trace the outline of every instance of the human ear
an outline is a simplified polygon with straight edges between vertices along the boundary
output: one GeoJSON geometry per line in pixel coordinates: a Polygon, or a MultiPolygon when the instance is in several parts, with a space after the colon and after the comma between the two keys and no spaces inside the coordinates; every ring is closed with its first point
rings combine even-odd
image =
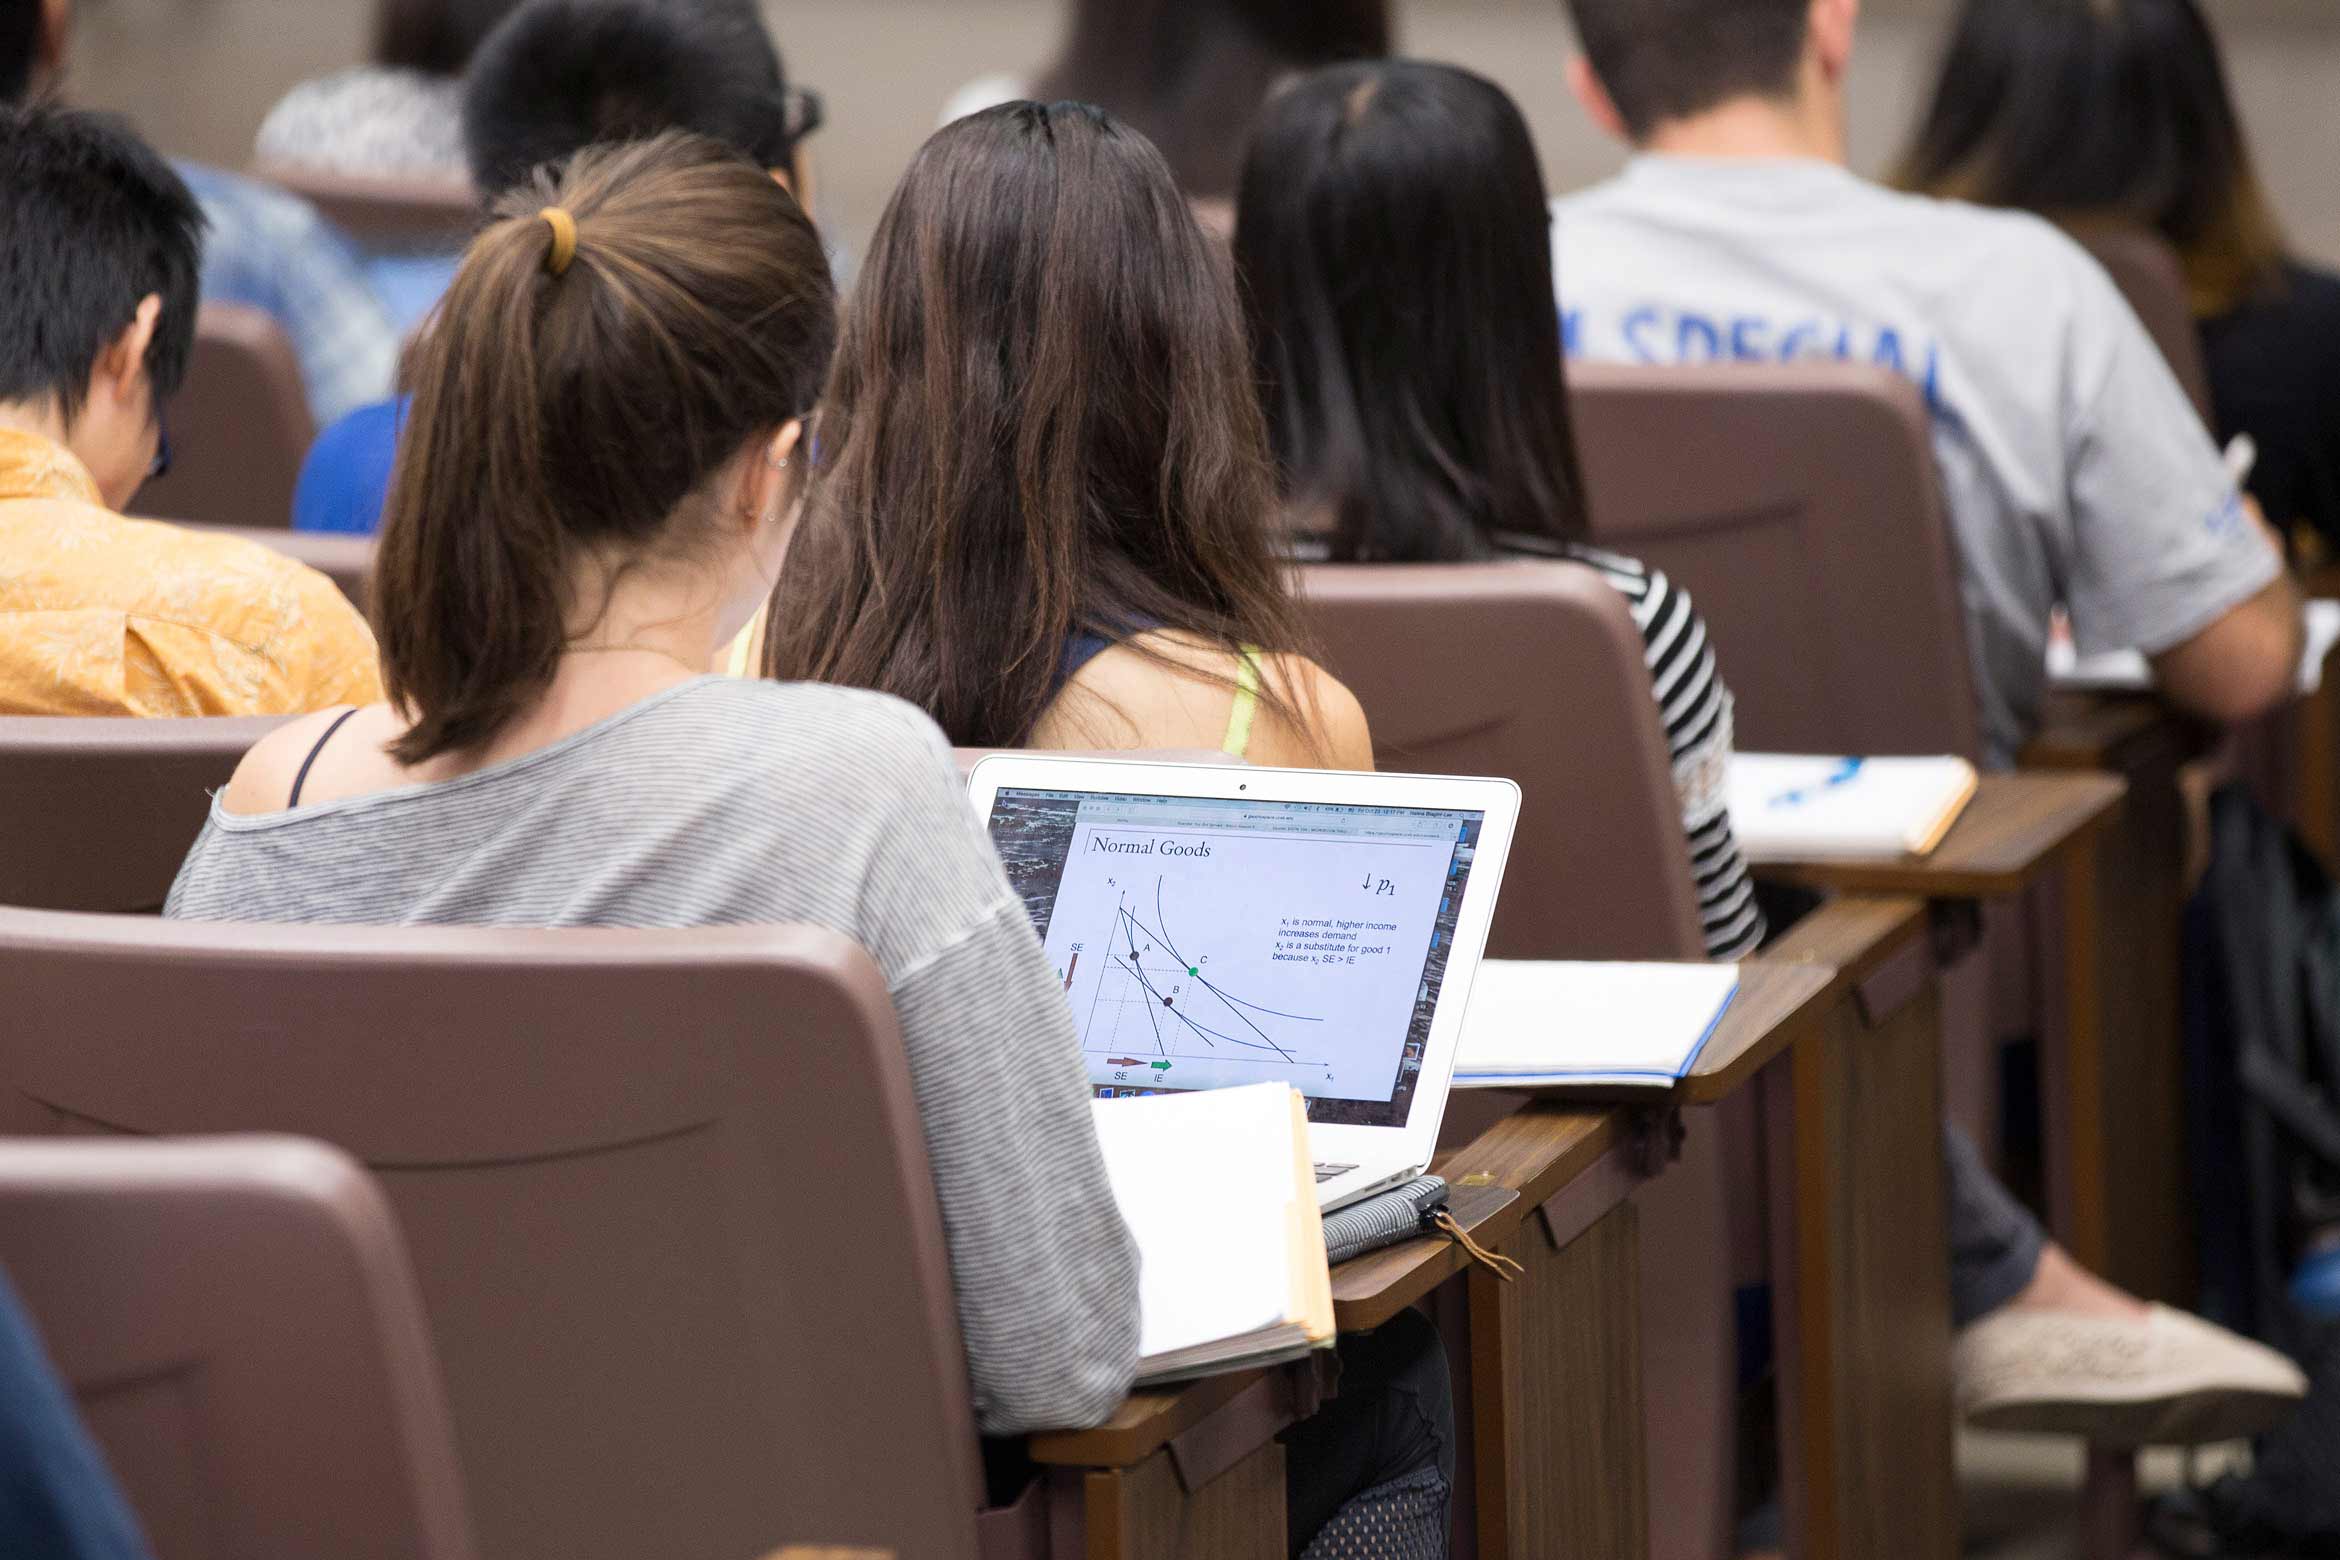
{"type": "Polygon", "coordinates": [[[734,506],[738,517],[749,529],[780,523],[792,495],[802,489],[801,480],[793,480],[804,431],[803,419],[791,419],[766,440],[750,446],[745,455],[734,506]]]}
{"type": "Polygon", "coordinates": [[[91,395],[105,394],[124,411],[144,414],[145,409],[135,403],[152,392],[147,359],[156,333],[163,304],[160,295],[149,293],[139,302],[131,322],[111,341],[102,348],[94,367],[91,395]]]}
{"type": "Polygon", "coordinates": [[[1587,57],[1580,52],[1570,56],[1566,65],[1566,81],[1571,93],[1595,128],[1611,138],[1630,143],[1633,139],[1621,113],[1587,57]]]}
{"type": "Polygon", "coordinates": [[[1841,82],[1849,70],[1860,9],[1860,0],[1813,0],[1810,13],[1809,36],[1817,62],[1825,78],[1832,83],[1841,82]]]}

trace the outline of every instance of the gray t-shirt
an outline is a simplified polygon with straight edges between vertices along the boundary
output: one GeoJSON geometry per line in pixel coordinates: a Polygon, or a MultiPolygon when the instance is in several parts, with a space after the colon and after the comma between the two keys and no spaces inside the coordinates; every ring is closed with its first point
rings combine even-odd
{"type": "Polygon", "coordinates": [[[2136,318],[2097,264],[2051,225],[2029,216],[1898,194],[1823,161],[1639,156],[1622,177],[1554,203],[1557,281],[1570,355],[1596,361],[1664,363],[1846,359],[1883,364],[1912,378],[1926,397],[1961,571],[1989,759],[2006,765],[2037,727],[2052,609],[2067,607],[2081,654],[2131,648],[2154,654],[2181,644],[2275,580],[2281,564],[2248,520],[2209,433],[2136,318]]]}
{"type": "Polygon", "coordinates": [[[811,923],[853,937],[882,970],[897,1008],[940,1201],[980,1424],[991,1434],[1096,1423],[1125,1397],[1135,1373],[1138,1336],[1137,1257],[1105,1174],[1073,1021],[1032,929],[966,799],[940,731],[913,707],[880,694],[708,677],[667,690],[553,746],[454,780],[254,816],[214,810],[172,890],[165,914],[190,920],[639,928],[811,923]]]}

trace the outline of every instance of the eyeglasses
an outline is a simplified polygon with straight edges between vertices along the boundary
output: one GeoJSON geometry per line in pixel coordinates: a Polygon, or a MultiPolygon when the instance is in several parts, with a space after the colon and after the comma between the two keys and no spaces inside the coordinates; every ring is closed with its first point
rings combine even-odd
{"type": "Polygon", "coordinates": [[[809,88],[793,87],[786,90],[783,99],[783,130],[791,145],[819,130],[825,121],[824,103],[820,95],[809,88]]]}
{"type": "Polygon", "coordinates": [[[167,476],[172,466],[172,445],[165,414],[158,406],[156,410],[157,444],[156,452],[147,472],[147,482],[157,481],[167,476]]]}

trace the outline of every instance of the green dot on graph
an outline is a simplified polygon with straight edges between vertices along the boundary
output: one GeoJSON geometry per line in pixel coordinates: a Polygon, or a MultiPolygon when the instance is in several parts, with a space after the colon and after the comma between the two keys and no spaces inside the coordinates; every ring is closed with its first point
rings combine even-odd
{"type": "Polygon", "coordinates": [[[1189,967],[1189,973],[1190,977],[1198,977],[1200,970],[1196,967],[1189,967]]]}

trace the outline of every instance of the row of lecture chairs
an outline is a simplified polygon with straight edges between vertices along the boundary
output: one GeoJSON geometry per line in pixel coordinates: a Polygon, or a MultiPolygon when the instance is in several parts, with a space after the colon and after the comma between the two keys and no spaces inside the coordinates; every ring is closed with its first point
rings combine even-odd
{"type": "MultiPolygon", "coordinates": [[[[1895,681],[1903,698],[1944,678],[1962,695],[1963,651],[1938,510],[1923,455],[1923,414],[1906,388],[1850,369],[1762,376],[1758,370],[1662,379],[1626,371],[1579,371],[1596,517],[1603,539],[1663,565],[1698,593],[1736,686],[1748,745],[1847,751],[1959,751],[1960,697],[1916,714],[1863,690],[1895,681]],[[1871,644],[1909,655],[1907,667],[1883,670],[1847,636],[1830,635],[1831,599],[1786,612],[1751,583],[1816,590],[1852,556],[1860,570],[1893,570],[1902,605],[1871,644]],[[1859,713],[1873,731],[1916,731],[1906,748],[1887,740],[1783,742],[1811,705],[1859,713]],[[1685,442],[1743,452],[1743,461],[1706,463],[1726,481],[1684,484],[1669,460],[1600,463],[1609,450],[1675,451],[1685,442]],[[1903,547],[1862,553],[1855,527],[1900,534],[1903,547]],[[1631,505],[1622,499],[1655,471],[1677,487],[1631,505]],[[1779,661],[1800,662],[1801,676],[1763,681],[1779,661]],[[1774,403],[1771,419],[1747,415],[1751,399],[1774,403]]],[[[1515,864],[1491,952],[1521,956],[1689,957],[1697,953],[1695,902],[1635,631],[1612,592],[1581,570],[1309,570],[1308,586],[1332,668],[1355,688],[1373,720],[1384,766],[1516,774],[1529,783],[1515,864]],[[1501,672],[1525,664],[1557,669],[1544,686],[1501,672]]],[[[0,756],[19,746],[33,761],[0,760],[0,816],[35,817],[65,850],[45,868],[30,850],[0,860],[0,902],[118,910],[152,908],[201,816],[200,785],[220,783],[254,733],[247,723],[0,722],[0,756]],[[154,817],[145,841],[70,826],[82,797],[111,795],[96,818],[154,817]],[[195,731],[172,732],[166,763],[137,756],[167,727],[224,728],[207,757],[195,731]]],[[[1651,1443],[1678,1458],[1683,1442],[1661,1436],[1656,1416],[1671,1407],[1650,1381],[1651,1443]]],[[[124,1122],[47,1103],[57,1121],[85,1131],[124,1122]]],[[[272,1115],[231,1112],[206,1128],[298,1125],[272,1115]]],[[[35,926],[40,963],[79,931],[35,926]]],[[[165,970],[138,982],[175,1014],[174,981],[165,970]]],[[[1646,1547],[1661,1554],[1701,1552],[1669,1543],[1661,1527],[1646,1547]]],[[[261,972],[284,967],[282,949],[254,954],[261,972]]],[[[787,1531],[866,1531],[797,1521],[787,1531]]],[[[1869,574],[1852,574],[1845,594],[1858,595],[1869,574]]],[[[1809,1552],[1860,1552],[1839,1543],[1809,1552]]]]}

